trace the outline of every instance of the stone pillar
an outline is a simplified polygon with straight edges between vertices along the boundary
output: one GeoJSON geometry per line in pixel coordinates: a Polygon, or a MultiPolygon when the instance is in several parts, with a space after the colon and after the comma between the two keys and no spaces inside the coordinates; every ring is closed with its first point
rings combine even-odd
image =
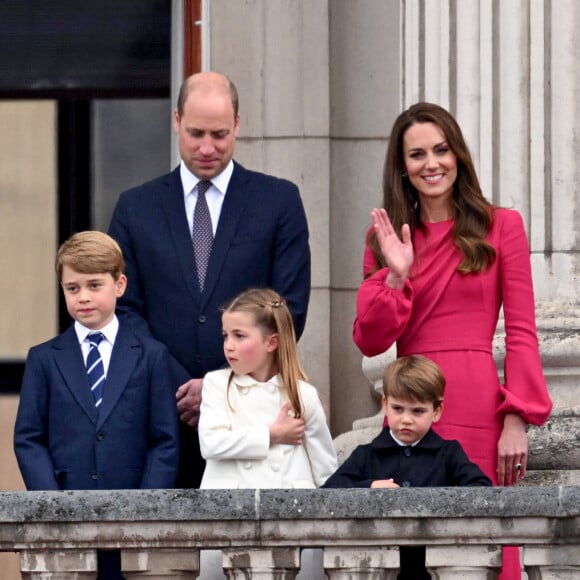
{"type": "Polygon", "coordinates": [[[258,549],[252,548],[235,550],[229,549],[223,549],[223,556],[224,572],[228,580],[246,580],[250,578],[254,580],[292,580],[298,574],[300,567],[300,548],[270,548],[258,549]]]}
{"type": "Polygon", "coordinates": [[[82,550],[73,549],[69,550],[22,550],[20,554],[21,572],[23,580],[95,580],[97,575],[97,563],[96,550],[82,550]]]}
{"type": "Polygon", "coordinates": [[[324,551],[324,568],[330,580],[395,580],[398,573],[400,561],[398,547],[372,547],[366,548],[341,546],[336,548],[326,547],[324,551]]]}
{"type": "Polygon", "coordinates": [[[502,551],[500,546],[487,546],[450,545],[446,546],[428,546],[426,550],[426,566],[433,576],[439,580],[455,580],[459,578],[463,580],[489,580],[496,578],[501,568],[502,558],[502,551]]]}
{"type": "Polygon", "coordinates": [[[578,555],[580,552],[580,545],[559,546],[528,546],[523,549],[523,562],[524,568],[528,575],[528,580],[577,580],[580,576],[580,567],[578,555]]]}
{"type": "Polygon", "coordinates": [[[122,550],[122,568],[124,576],[129,580],[138,580],[142,579],[153,580],[194,580],[199,574],[199,549],[155,549],[146,550],[122,550]]]}

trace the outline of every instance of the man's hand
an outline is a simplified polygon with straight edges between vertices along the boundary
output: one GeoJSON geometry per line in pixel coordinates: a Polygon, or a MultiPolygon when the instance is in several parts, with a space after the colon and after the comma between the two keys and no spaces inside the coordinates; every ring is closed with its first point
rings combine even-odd
{"type": "Polygon", "coordinates": [[[196,427],[198,423],[201,403],[201,394],[203,379],[191,379],[184,384],[180,386],[176,392],[177,409],[180,420],[191,427],[196,427]]]}
{"type": "Polygon", "coordinates": [[[270,446],[277,444],[300,445],[304,434],[305,424],[304,419],[296,419],[289,414],[292,408],[291,403],[287,402],[281,409],[275,422],[271,424],[269,428],[270,436],[270,446]]]}

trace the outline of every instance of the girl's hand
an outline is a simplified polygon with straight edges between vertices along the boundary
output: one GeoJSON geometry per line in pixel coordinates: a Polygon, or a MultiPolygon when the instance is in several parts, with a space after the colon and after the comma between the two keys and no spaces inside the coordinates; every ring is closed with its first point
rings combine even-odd
{"type": "Polygon", "coordinates": [[[271,424],[269,428],[270,434],[270,446],[277,444],[301,445],[305,427],[305,423],[303,419],[296,419],[289,414],[292,410],[291,402],[283,405],[275,422],[271,424]]]}
{"type": "Polygon", "coordinates": [[[498,457],[497,476],[499,485],[508,486],[516,485],[525,475],[527,466],[528,450],[528,442],[525,423],[519,415],[515,414],[507,414],[504,419],[504,426],[498,444],[498,457]]]}
{"type": "Polygon", "coordinates": [[[413,262],[413,249],[411,238],[410,228],[408,224],[404,224],[401,231],[402,241],[395,231],[385,210],[376,208],[371,211],[371,216],[381,251],[389,269],[389,273],[386,282],[388,286],[397,289],[403,288],[406,279],[413,262]]]}
{"type": "Polygon", "coordinates": [[[372,488],[399,488],[400,486],[394,482],[392,478],[385,480],[376,480],[372,482],[371,487],[372,488]]]}

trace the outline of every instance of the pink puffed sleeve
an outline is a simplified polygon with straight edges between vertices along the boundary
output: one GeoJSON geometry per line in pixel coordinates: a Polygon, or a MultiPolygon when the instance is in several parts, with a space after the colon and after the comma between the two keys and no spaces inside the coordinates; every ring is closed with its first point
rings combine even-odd
{"type": "MultiPolygon", "coordinates": [[[[411,283],[407,280],[403,289],[398,290],[388,287],[385,282],[388,272],[388,268],[382,268],[364,280],[359,288],[357,296],[357,314],[353,329],[353,338],[356,345],[365,356],[374,356],[385,352],[397,339],[406,327],[412,311],[413,293],[411,283]]],[[[376,268],[376,260],[367,242],[363,262],[363,271],[366,276],[376,268]]]]}
{"type": "Polygon", "coordinates": [[[495,245],[498,251],[506,335],[506,355],[504,363],[505,383],[502,387],[503,401],[499,409],[501,413],[517,413],[528,423],[539,425],[546,421],[552,409],[552,404],[545,381],[540,357],[535,317],[535,309],[529,247],[521,215],[517,211],[507,210],[497,210],[495,218],[499,229],[499,242],[495,245]]]}

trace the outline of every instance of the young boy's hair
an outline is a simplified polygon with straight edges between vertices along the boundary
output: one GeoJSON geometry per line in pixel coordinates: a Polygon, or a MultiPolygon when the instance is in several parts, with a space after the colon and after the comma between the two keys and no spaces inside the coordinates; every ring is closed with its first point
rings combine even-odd
{"type": "Polygon", "coordinates": [[[439,366],[428,358],[420,355],[412,355],[399,358],[386,367],[383,377],[383,388],[384,396],[409,401],[417,401],[422,403],[431,402],[435,410],[442,404],[446,382],[444,376],[439,366]]]}
{"type": "Polygon", "coordinates": [[[296,338],[292,316],[284,299],[274,290],[267,288],[256,288],[247,290],[236,297],[221,311],[226,312],[245,312],[253,315],[256,326],[260,328],[264,334],[278,334],[278,347],[274,354],[277,370],[286,389],[296,418],[300,418],[303,412],[299,394],[299,380],[308,380],[299,360],[296,345],[296,338]]]}
{"type": "Polygon", "coordinates": [[[60,246],[56,256],[55,267],[59,280],[61,280],[63,267],[67,266],[76,272],[86,274],[110,274],[116,282],[124,271],[124,261],[121,249],[115,240],[105,233],[98,231],[83,231],[73,235],[60,246]]]}

